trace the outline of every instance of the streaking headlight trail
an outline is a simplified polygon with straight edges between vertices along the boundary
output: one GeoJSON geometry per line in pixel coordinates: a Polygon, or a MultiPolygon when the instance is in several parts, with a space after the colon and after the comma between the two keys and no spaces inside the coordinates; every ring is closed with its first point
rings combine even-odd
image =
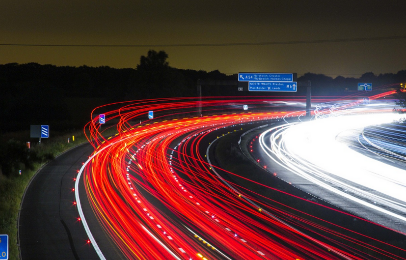
{"type": "Polygon", "coordinates": [[[387,215],[406,223],[406,170],[388,164],[365,155],[351,148],[351,139],[357,139],[362,136],[365,128],[400,121],[404,116],[396,113],[373,113],[371,114],[351,114],[339,116],[332,116],[312,121],[295,124],[287,124],[281,127],[269,129],[260,136],[260,143],[263,150],[272,159],[295,174],[311,182],[340,196],[387,215]]]}
{"type": "MultiPolygon", "coordinates": [[[[113,104],[98,108],[106,117],[106,124],[100,125],[95,115],[84,130],[95,150],[80,170],[74,186],[80,218],[91,243],[102,259],[112,259],[112,250],[98,244],[97,234],[93,233],[95,226],[105,234],[116,252],[125,259],[328,259],[368,259],[371,251],[380,257],[397,258],[398,254],[405,254],[406,250],[398,246],[382,241],[313,215],[282,200],[264,196],[250,186],[244,187],[231,179],[242,177],[218,167],[216,156],[208,156],[212,153],[228,153],[211,149],[212,144],[218,144],[225,136],[237,137],[259,125],[266,124],[277,124],[303,116],[303,111],[296,111],[291,107],[289,111],[276,110],[268,100],[254,98],[240,99],[219,99],[212,97],[199,101],[189,98],[146,100],[113,104]],[[154,111],[154,119],[147,120],[148,111],[154,111]],[[250,111],[244,112],[241,104],[248,104],[250,111]],[[115,130],[113,134],[103,134],[109,127],[115,130]],[[202,114],[196,115],[198,105],[202,107],[202,114]],[[82,210],[82,205],[88,205],[88,210],[82,210]],[[219,177],[225,173],[227,178],[219,177]]],[[[276,135],[274,143],[285,157],[280,160],[292,161],[288,154],[300,153],[281,141],[290,130],[294,136],[296,124],[289,124],[274,131],[276,135]]],[[[269,186],[261,187],[301,204],[308,203],[334,214],[348,214],[269,186]]],[[[298,162],[288,166],[310,175],[298,162]]],[[[266,152],[275,153],[277,149],[271,145],[266,152]]],[[[325,171],[309,164],[308,168],[313,168],[320,172],[325,171]]],[[[311,158],[301,157],[297,160],[307,161],[311,158]]],[[[258,184],[252,180],[246,179],[249,184],[258,184]]]]}

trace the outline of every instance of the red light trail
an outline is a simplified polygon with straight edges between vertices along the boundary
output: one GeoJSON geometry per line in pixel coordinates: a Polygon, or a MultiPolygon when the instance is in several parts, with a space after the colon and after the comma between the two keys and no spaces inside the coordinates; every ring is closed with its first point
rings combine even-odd
{"type": "MultiPolygon", "coordinates": [[[[251,195],[255,192],[218,178],[213,167],[207,161],[201,149],[228,131],[235,132],[240,131],[250,123],[303,115],[304,111],[287,111],[267,112],[270,104],[259,98],[242,100],[209,98],[199,102],[189,98],[177,99],[164,99],[117,103],[97,109],[114,108],[104,113],[110,126],[117,127],[116,136],[104,137],[103,133],[108,128],[98,124],[98,117],[93,117],[86,129],[89,140],[96,149],[79,174],[76,183],[76,195],[80,192],[79,181],[82,176],[84,188],[93,211],[104,230],[127,259],[325,259],[375,259],[366,252],[371,250],[383,257],[399,259],[395,253],[379,247],[380,241],[372,245],[353,237],[351,231],[337,225],[331,229],[332,223],[327,223],[310,214],[301,212],[287,205],[275,206],[266,199],[251,195]],[[209,116],[197,117],[190,116],[199,104],[209,116]],[[139,122],[151,109],[157,117],[153,120],[139,122]],[[258,112],[240,112],[243,104],[247,104],[258,112]]],[[[104,255],[90,235],[87,243],[93,245],[102,259],[104,255]]],[[[77,220],[86,223],[86,219],[82,216],[77,220]]],[[[405,251],[389,244],[389,248],[405,251]]],[[[81,208],[77,195],[77,208],[81,208]]],[[[334,214],[347,214],[341,211],[334,214]]]]}

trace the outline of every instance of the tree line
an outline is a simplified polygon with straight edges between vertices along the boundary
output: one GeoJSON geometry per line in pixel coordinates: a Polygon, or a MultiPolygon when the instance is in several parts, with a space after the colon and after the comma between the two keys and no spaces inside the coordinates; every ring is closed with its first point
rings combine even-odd
{"type": "MultiPolygon", "coordinates": [[[[231,81],[236,83],[230,91],[220,83],[204,90],[203,94],[209,96],[227,94],[231,95],[249,95],[250,93],[238,93],[236,88],[238,75],[226,75],[216,70],[211,72],[172,68],[167,61],[168,57],[167,52],[150,50],[146,56],[141,56],[139,64],[134,68],[117,69],[106,66],[96,67],[80,66],[80,67],[45,65],[35,63],[21,64],[13,63],[0,65],[0,132],[28,129],[30,124],[53,124],[57,128],[66,129],[67,126],[75,128],[81,127],[88,121],[91,109],[98,105],[120,101],[162,97],[197,96],[197,81],[231,81]],[[85,111],[74,110],[79,107],[85,111]],[[228,91],[218,92],[222,88],[228,91]]],[[[375,86],[388,85],[406,81],[406,69],[394,74],[390,73],[376,75],[371,72],[365,73],[359,78],[347,78],[340,76],[333,78],[321,74],[307,73],[298,78],[298,82],[311,82],[313,95],[342,95],[349,91],[356,91],[358,82],[366,82],[371,83],[375,86]]],[[[305,95],[305,88],[299,88],[298,92],[291,95],[305,95]]]]}
{"type": "Polygon", "coordinates": [[[212,72],[178,69],[169,66],[167,61],[168,55],[163,51],[158,52],[151,50],[146,56],[142,56],[139,65],[135,68],[118,69],[105,66],[97,67],[79,66],[81,67],[57,66],[48,64],[42,65],[35,63],[21,64],[13,63],[0,65],[0,132],[16,130],[29,127],[30,124],[44,124],[53,123],[54,127],[63,129],[67,126],[82,127],[89,119],[90,112],[95,106],[118,101],[165,97],[196,96],[196,80],[210,78],[219,79],[230,77],[217,71],[212,72]],[[85,111],[75,111],[70,108],[77,106],[85,107],[85,111]]]}
{"type": "MultiPolygon", "coordinates": [[[[119,101],[166,97],[193,97],[198,96],[197,85],[201,85],[202,96],[243,96],[248,95],[261,96],[306,96],[306,86],[310,81],[313,96],[317,95],[321,96],[348,95],[357,91],[358,83],[373,83],[373,88],[380,86],[398,87],[400,82],[406,82],[406,70],[393,73],[375,75],[370,71],[357,78],[348,78],[340,76],[334,78],[321,74],[307,73],[297,79],[299,86],[297,93],[275,93],[238,91],[238,74],[230,75],[223,74],[217,70],[210,72],[172,68],[167,61],[168,57],[167,52],[150,50],[146,56],[141,56],[139,64],[134,68],[117,69],[105,66],[97,67],[82,66],[78,67],[47,65],[42,65],[35,63],[21,64],[13,63],[0,65],[0,134],[16,131],[28,131],[33,124],[50,124],[51,135],[55,136],[56,131],[64,132],[80,129],[90,120],[89,114],[96,106],[119,101]]],[[[0,138],[0,171],[7,176],[23,165],[27,168],[31,168],[34,162],[41,162],[51,159],[52,155],[33,152],[29,153],[25,143],[21,141],[7,138],[0,138]]],[[[29,141],[27,133],[25,138],[29,141]]]]}

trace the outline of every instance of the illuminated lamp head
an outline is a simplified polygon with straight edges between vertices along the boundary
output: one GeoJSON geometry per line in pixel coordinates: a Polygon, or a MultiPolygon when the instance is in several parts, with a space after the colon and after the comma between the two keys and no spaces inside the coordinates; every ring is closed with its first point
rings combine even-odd
{"type": "Polygon", "coordinates": [[[400,91],[402,92],[406,92],[406,83],[404,84],[405,83],[400,83],[400,91]]]}

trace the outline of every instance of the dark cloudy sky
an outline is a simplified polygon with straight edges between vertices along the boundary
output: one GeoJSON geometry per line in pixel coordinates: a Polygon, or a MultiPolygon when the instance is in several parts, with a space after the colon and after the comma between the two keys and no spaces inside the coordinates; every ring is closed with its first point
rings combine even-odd
{"type": "Polygon", "coordinates": [[[186,44],[191,46],[130,47],[42,47],[0,45],[0,64],[15,62],[20,63],[35,62],[46,64],[78,66],[82,65],[95,66],[105,65],[118,68],[136,67],[141,55],[145,55],[149,49],[164,50],[169,54],[169,65],[179,68],[211,71],[216,69],[229,74],[241,71],[276,72],[296,72],[300,75],[307,72],[322,73],[328,75],[357,76],[365,72],[388,73],[406,69],[406,1],[402,0],[264,0],[147,0],[39,0],[2,0],[0,6],[0,44],[81,45],[173,45],[186,44]],[[270,42],[266,45],[231,45],[235,43],[257,43],[270,42]],[[195,44],[224,44],[224,46],[193,46],[195,44]],[[360,41],[350,41],[359,38],[368,39],[360,41]],[[345,39],[346,41],[331,41],[337,39],[345,39]],[[318,44],[311,41],[324,40],[318,44]]]}

